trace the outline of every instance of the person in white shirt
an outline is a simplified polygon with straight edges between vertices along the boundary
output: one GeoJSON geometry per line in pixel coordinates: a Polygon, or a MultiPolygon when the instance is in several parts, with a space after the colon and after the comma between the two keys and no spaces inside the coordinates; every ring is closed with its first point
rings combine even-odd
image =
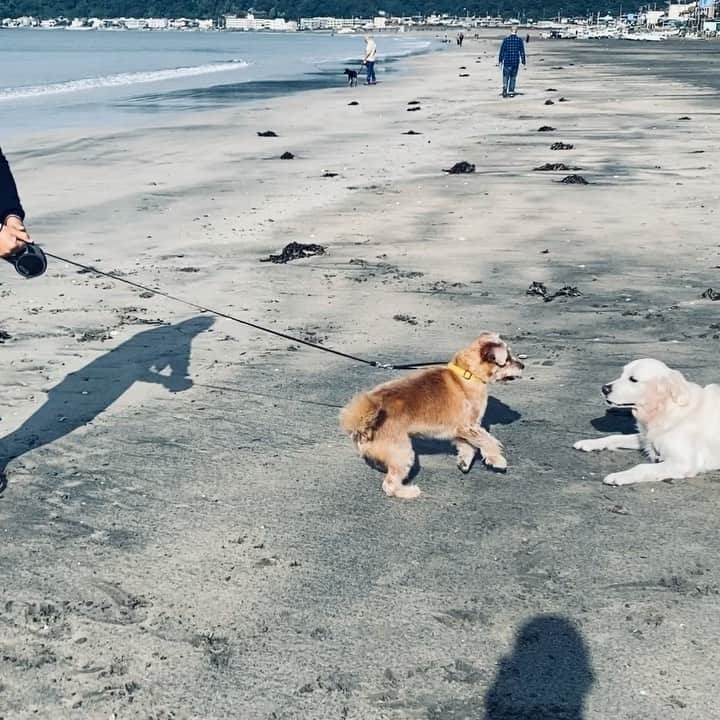
{"type": "Polygon", "coordinates": [[[367,76],[366,83],[369,85],[376,84],[376,78],[374,69],[377,52],[377,46],[371,35],[365,35],[365,53],[363,63],[366,67],[367,76]]]}

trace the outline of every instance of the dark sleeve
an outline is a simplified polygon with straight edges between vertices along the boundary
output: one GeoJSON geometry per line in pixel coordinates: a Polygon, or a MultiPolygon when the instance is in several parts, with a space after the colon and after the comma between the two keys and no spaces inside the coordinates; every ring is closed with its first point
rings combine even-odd
{"type": "Polygon", "coordinates": [[[525,54],[524,43],[522,39],[520,39],[520,53],[521,61],[524,65],[526,62],[526,58],[525,54]]]}
{"type": "Polygon", "coordinates": [[[499,53],[498,62],[500,65],[503,61],[504,52],[506,47],[507,41],[507,39],[504,39],[501,45],[499,53]]]}
{"type": "Polygon", "coordinates": [[[25,215],[19,198],[16,185],[8,163],[0,148],[0,222],[4,222],[8,215],[16,215],[23,219],[25,215]]]}

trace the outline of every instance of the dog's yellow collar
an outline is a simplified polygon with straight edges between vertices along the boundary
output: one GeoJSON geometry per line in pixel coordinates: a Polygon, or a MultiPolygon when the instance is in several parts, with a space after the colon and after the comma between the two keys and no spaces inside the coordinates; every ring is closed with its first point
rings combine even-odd
{"type": "Polygon", "coordinates": [[[482,377],[476,375],[470,371],[452,363],[448,363],[446,367],[458,376],[468,381],[473,380],[479,381],[485,383],[482,377]]]}

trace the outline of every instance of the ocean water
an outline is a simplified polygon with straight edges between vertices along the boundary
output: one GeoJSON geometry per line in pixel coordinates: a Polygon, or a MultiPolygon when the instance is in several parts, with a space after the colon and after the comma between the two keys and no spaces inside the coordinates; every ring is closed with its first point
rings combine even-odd
{"type": "MultiPolygon", "coordinates": [[[[143,125],[156,120],[147,116],[240,104],[244,100],[343,84],[342,68],[349,66],[359,70],[364,46],[362,36],[348,35],[205,32],[124,32],[20,29],[0,31],[0,145],[16,138],[55,130],[143,125]]],[[[377,37],[379,53],[378,79],[398,68],[401,58],[437,48],[433,40],[405,35],[377,37]]]]}

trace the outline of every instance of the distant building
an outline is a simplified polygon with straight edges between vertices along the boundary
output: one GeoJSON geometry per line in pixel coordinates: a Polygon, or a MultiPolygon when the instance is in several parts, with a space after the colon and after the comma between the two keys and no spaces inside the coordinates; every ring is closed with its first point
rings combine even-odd
{"type": "Polygon", "coordinates": [[[325,30],[338,31],[344,29],[352,29],[363,28],[367,26],[372,27],[374,22],[370,19],[350,18],[316,17],[310,18],[301,18],[299,26],[300,30],[325,30]]]}
{"type": "Polygon", "coordinates": [[[242,31],[259,31],[263,30],[267,31],[290,32],[296,31],[298,27],[297,23],[293,21],[287,21],[283,18],[269,19],[271,18],[258,18],[249,12],[244,18],[229,15],[225,17],[225,27],[227,30],[242,31]]]}
{"type": "Polygon", "coordinates": [[[683,3],[669,4],[667,12],[667,16],[669,20],[687,20],[688,17],[693,14],[698,4],[694,2],[692,3],[683,3]]]}
{"type": "Polygon", "coordinates": [[[665,17],[665,11],[654,11],[648,10],[645,14],[645,22],[648,28],[655,28],[659,24],[661,19],[665,17]]]}

